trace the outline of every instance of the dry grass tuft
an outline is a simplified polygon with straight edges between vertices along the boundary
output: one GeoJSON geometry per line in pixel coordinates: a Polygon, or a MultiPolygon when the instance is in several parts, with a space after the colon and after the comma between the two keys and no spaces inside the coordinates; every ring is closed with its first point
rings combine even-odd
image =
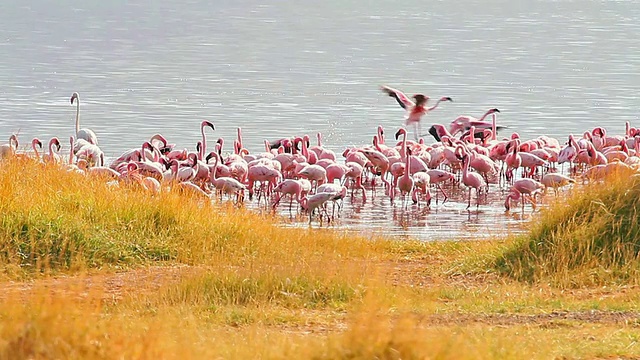
{"type": "Polygon", "coordinates": [[[534,224],[530,233],[515,240],[513,245],[498,258],[497,267],[501,273],[519,280],[530,282],[547,282],[562,287],[573,287],[612,284],[637,284],[640,277],[640,263],[638,258],[640,250],[640,218],[637,213],[640,205],[640,177],[627,174],[615,174],[602,183],[595,183],[576,189],[572,195],[543,211],[534,224]]]}

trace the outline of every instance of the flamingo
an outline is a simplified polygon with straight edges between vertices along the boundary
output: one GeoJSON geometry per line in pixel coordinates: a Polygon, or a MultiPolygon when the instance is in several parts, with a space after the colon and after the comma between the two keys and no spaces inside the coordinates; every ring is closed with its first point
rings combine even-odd
{"type": "Polygon", "coordinates": [[[463,168],[462,181],[469,189],[468,204],[467,209],[469,209],[471,202],[471,190],[474,189],[476,190],[477,198],[477,207],[479,207],[479,194],[481,188],[487,186],[483,178],[479,173],[469,172],[469,166],[471,159],[469,154],[466,149],[461,147],[458,149],[464,149],[463,154],[461,157],[463,164],[463,168]]]}
{"type": "Polygon", "coordinates": [[[36,160],[40,161],[40,155],[38,150],[38,146],[41,150],[43,146],[43,145],[41,141],[37,138],[34,138],[31,143],[33,151],[34,151],[36,160]]]}
{"type": "Polygon", "coordinates": [[[528,178],[523,178],[515,181],[509,193],[506,198],[505,203],[505,207],[508,212],[511,208],[510,203],[511,200],[518,200],[521,196],[523,197],[522,204],[522,210],[524,211],[526,196],[531,203],[534,210],[536,209],[535,195],[539,193],[546,188],[545,187],[544,184],[532,179],[528,178]]]}
{"type": "Polygon", "coordinates": [[[511,143],[507,145],[507,150],[510,150],[509,146],[514,148],[506,155],[505,162],[507,165],[507,169],[505,174],[507,181],[511,182],[513,179],[513,171],[518,169],[522,164],[522,158],[518,152],[520,144],[520,139],[516,139],[511,141],[511,143]]]}
{"type": "Polygon", "coordinates": [[[9,142],[8,144],[4,144],[0,146],[0,159],[8,158],[9,157],[14,155],[19,145],[17,135],[13,134],[9,137],[9,142]]]}
{"type": "Polygon", "coordinates": [[[349,170],[345,173],[345,177],[351,179],[353,184],[352,192],[351,196],[353,197],[353,193],[354,189],[362,190],[363,203],[366,202],[367,197],[366,196],[366,191],[362,183],[362,177],[364,169],[359,163],[355,162],[347,162],[346,165],[349,170]]]}
{"type": "Polygon", "coordinates": [[[90,129],[85,128],[83,129],[80,128],[80,122],[79,115],[80,103],[79,96],[78,92],[74,92],[71,97],[70,101],[73,106],[75,99],[76,105],[76,118],[75,123],[76,139],[77,141],[81,139],[95,145],[98,145],[97,137],[95,133],[90,129]]]}
{"type": "Polygon", "coordinates": [[[473,125],[476,128],[486,129],[491,128],[493,132],[492,139],[495,140],[496,132],[504,127],[497,127],[495,124],[495,116],[491,123],[483,121],[487,116],[500,112],[500,110],[496,108],[492,108],[485,112],[485,114],[479,119],[469,116],[460,116],[453,121],[450,126],[449,130],[451,134],[455,135],[459,132],[466,130],[469,130],[473,125]]]}
{"type": "Polygon", "coordinates": [[[215,132],[215,128],[214,124],[208,121],[205,120],[200,123],[202,140],[202,144],[200,148],[200,150],[198,154],[198,160],[202,161],[205,153],[206,153],[207,144],[205,131],[205,127],[210,127],[215,132]]]}
{"type": "Polygon", "coordinates": [[[272,206],[275,211],[282,198],[286,195],[290,195],[289,211],[291,211],[293,199],[295,195],[295,200],[300,204],[303,190],[303,184],[299,180],[293,179],[286,179],[276,185],[277,186],[272,190],[277,193],[278,193],[272,206]]]}
{"type": "Polygon", "coordinates": [[[411,160],[410,162],[411,154],[411,149],[407,149],[407,155],[405,161],[405,171],[402,177],[398,178],[398,187],[403,198],[403,203],[406,207],[407,203],[406,202],[406,196],[411,194],[413,190],[414,186],[414,179],[410,176],[411,172],[411,160]]]}
{"type": "Polygon", "coordinates": [[[58,137],[54,137],[50,139],[48,149],[49,149],[49,153],[43,155],[43,161],[46,163],[52,163],[56,164],[60,163],[61,159],[59,155],[55,151],[54,153],[53,148],[54,144],[56,147],[56,151],[59,152],[61,147],[58,137]]]}
{"type": "Polygon", "coordinates": [[[415,94],[413,97],[415,103],[408,98],[404,93],[396,89],[382,85],[381,90],[391,97],[395,98],[398,103],[403,109],[407,110],[405,117],[405,125],[409,125],[414,124],[415,135],[416,141],[420,135],[420,125],[422,117],[430,111],[434,110],[442,101],[454,101],[449,97],[441,97],[433,107],[427,108],[425,106],[429,99],[429,97],[422,94],[415,94]]]}
{"type": "Polygon", "coordinates": [[[216,175],[216,171],[218,163],[220,158],[217,153],[213,152],[213,156],[215,157],[214,164],[210,169],[210,182],[218,191],[223,192],[229,195],[236,195],[236,202],[239,203],[244,197],[244,191],[247,187],[236,179],[231,177],[222,177],[218,178],[216,175]]]}
{"type": "MultiPolygon", "coordinates": [[[[336,193],[332,192],[322,192],[310,196],[306,196],[301,199],[301,207],[309,213],[309,225],[311,225],[312,220],[312,216],[315,210],[321,207],[327,203],[325,202],[336,200],[340,198],[341,194],[336,193]]],[[[322,225],[322,214],[318,214],[320,215],[320,222],[322,225]]]]}
{"type": "Polygon", "coordinates": [[[557,173],[547,173],[542,177],[541,182],[545,187],[545,189],[549,188],[553,188],[556,196],[558,195],[558,190],[559,188],[575,182],[575,180],[565,175],[557,173]]]}
{"type": "Polygon", "coordinates": [[[412,195],[412,199],[414,204],[419,204],[419,194],[423,194],[427,203],[427,206],[430,206],[431,200],[431,195],[429,187],[430,185],[430,176],[425,172],[418,172],[412,175],[414,183],[414,187],[412,195]]]}

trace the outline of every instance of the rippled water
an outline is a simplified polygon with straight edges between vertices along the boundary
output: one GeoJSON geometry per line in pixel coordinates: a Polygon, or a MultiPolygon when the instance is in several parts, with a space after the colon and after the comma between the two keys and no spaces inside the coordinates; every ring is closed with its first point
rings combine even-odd
{"type": "MultiPolygon", "coordinates": [[[[378,84],[389,84],[411,93],[422,92],[433,97],[448,95],[455,99],[427,116],[430,122],[447,123],[462,114],[480,116],[487,108],[498,107],[502,112],[498,122],[526,138],[544,134],[562,136],[601,124],[611,131],[622,132],[626,120],[637,123],[640,57],[638,51],[640,7],[633,1],[469,1],[375,1],[273,2],[184,0],[179,2],[143,0],[97,2],[35,0],[27,2],[2,2],[0,12],[0,137],[19,131],[21,140],[72,135],[74,111],[68,100],[73,91],[81,92],[81,124],[96,131],[106,154],[115,155],[159,131],[181,147],[193,148],[199,137],[198,124],[203,118],[214,121],[218,137],[232,137],[237,126],[243,127],[247,148],[259,150],[263,139],[323,131],[328,147],[338,151],[346,145],[368,143],[378,123],[392,129],[401,125],[403,113],[391,99],[380,94],[378,84]]],[[[428,237],[447,234],[434,208],[428,215],[406,221],[389,210],[374,219],[381,224],[394,223],[407,234],[428,237]]],[[[498,221],[502,230],[512,222],[493,209],[477,214],[454,216],[458,205],[452,201],[452,221],[459,224],[454,233],[468,233],[498,221]]],[[[344,226],[350,226],[361,215],[375,210],[354,207],[344,226]]]]}

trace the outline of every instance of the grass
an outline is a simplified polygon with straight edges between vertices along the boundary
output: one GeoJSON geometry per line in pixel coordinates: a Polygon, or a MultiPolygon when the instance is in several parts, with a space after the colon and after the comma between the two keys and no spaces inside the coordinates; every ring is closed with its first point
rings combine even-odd
{"type": "Polygon", "coordinates": [[[495,270],[496,259],[513,256],[523,240],[427,243],[353,237],[330,231],[278,228],[271,217],[169,191],[154,196],[132,187],[107,185],[107,179],[89,178],[47,166],[36,172],[25,171],[41,165],[27,162],[10,162],[0,165],[0,192],[3,217],[0,233],[0,359],[99,358],[169,358],[192,359],[207,358],[414,359],[435,358],[444,359],[640,357],[637,330],[639,287],[633,281],[591,282],[582,287],[556,286],[555,282],[523,280],[495,270]]]}
{"type": "Polygon", "coordinates": [[[513,245],[500,256],[496,265],[500,272],[522,281],[535,282],[545,281],[561,287],[572,287],[620,284],[630,284],[637,285],[640,278],[640,262],[638,258],[640,250],[640,219],[637,214],[640,203],[640,177],[627,174],[614,174],[604,183],[593,183],[577,189],[567,198],[543,211],[537,219],[529,233],[515,240],[513,245]]]}

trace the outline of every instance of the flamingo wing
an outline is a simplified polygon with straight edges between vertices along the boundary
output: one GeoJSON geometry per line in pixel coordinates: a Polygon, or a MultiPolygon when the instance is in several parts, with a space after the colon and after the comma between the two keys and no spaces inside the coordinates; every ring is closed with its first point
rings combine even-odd
{"type": "Polygon", "coordinates": [[[403,109],[407,109],[412,107],[416,104],[412,101],[402,92],[396,89],[386,86],[382,85],[380,89],[391,97],[394,97],[398,103],[403,109]]]}

